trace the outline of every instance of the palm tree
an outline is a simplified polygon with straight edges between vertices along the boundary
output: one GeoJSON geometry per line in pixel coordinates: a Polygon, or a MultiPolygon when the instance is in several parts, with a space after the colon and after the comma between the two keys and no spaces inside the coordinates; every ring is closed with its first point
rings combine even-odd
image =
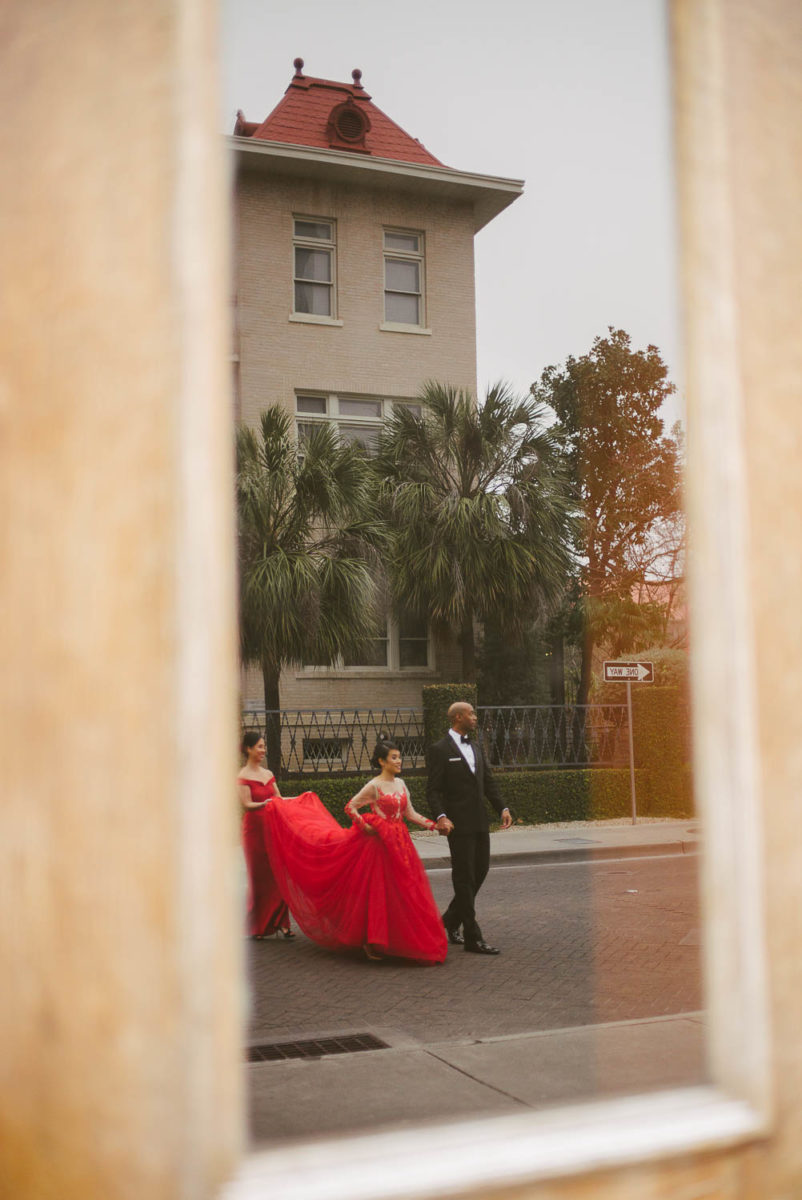
{"type": "MultiPolygon", "coordinates": [[[[330,664],[340,654],[352,652],[375,630],[375,561],[383,536],[381,523],[375,520],[375,480],[361,448],[339,444],[332,428],[323,425],[300,444],[293,437],[291,417],[277,404],[261,414],[258,431],[244,425],[237,432],[237,488],[241,653],[244,662],[262,667],[266,710],[280,709],[279,680],[284,665],[305,663],[330,664]]],[[[277,775],[280,769],[280,728],[276,721],[266,731],[268,761],[277,775]]]]}
{"type": "Polygon", "coordinates": [[[420,392],[421,412],[398,406],[382,440],[379,459],[383,510],[393,532],[393,547],[387,558],[391,592],[396,609],[460,631],[463,679],[472,682],[476,676],[474,621],[494,616],[508,629],[517,629],[560,597],[570,571],[570,501],[562,474],[559,446],[547,427],[548,410],[530,397],[519,398],[503,382],[491,387],[481,405],[466,391],[431,382],[420,392]]]}

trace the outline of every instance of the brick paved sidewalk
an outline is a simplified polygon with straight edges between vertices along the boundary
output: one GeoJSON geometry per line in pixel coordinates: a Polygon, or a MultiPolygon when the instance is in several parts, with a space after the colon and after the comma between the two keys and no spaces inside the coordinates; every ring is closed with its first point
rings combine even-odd
{"type": "MultiPolygon", "coordinates": [[[[248,1041],[269,1041],[357,1027],[383,1026],[423,1041],[489,1036],[693,1011],[701,1008],[695,857],[679,856],[582,865],[493,868],[480,894],[479,914],[485,935],[503,948],[498,959],[482,959],[452,947],[445,965],[424,967],[394,959],[371,965],[359,955],[339,955],[316,946],[300,934],[295,942],[273,941],[249,943],[252,1008],[248,1041]]],[[[437,869],[428,873],[436,901],[444,908],[450,895],[450,872],[437,869]]]]}

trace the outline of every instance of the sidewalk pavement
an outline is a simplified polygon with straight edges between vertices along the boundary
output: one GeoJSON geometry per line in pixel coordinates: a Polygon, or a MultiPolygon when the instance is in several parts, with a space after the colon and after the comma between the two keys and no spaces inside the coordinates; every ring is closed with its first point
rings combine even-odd
{"type": "Polygon", "coordinates": [[[399,1035],[396,1030],[374,1027],[369,1031],[384,1040],[387,1049],[306,1060],[251,1064],[247,1067],[251,1134],[256,1144],[263,1147],[311,1137],[322,1137],[418,1125],[461,1119],[518,1113],[578,1101],[646,1093],[657,1089],[693,1086],[706,1082],[704,1062],[704,1013],[694,1012],[658,1018],[559,1029],[502,1037],[422,1043],[399,1035]]]}
{"type": "MultiPolygon", "coordinates": [[[[656,820],[652,818],[639,818],[636,824],[621,818],[605,821],[563,822],[532,826],[513,826],[509,829],[491,832],[491,866],[515,863],[583,862],[639,856],[698,853],[700,845],[700,829],[695,819],[656,820]]],[[[423,831],[413,831],[412,837],[426,870],[451,866],[446,839],[439,834],[423,831]]]]}

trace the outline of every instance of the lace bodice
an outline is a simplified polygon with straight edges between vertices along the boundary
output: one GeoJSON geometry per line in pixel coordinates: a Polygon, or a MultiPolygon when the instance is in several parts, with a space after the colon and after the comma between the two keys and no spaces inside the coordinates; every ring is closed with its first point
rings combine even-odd
{"type": "Polygon", "coordinates": [[[366,824],[376,826],[376,821],[372,818],[379,818],[379,825],[386,821],[397,827],[405,828],[405,819],[429,829],[434,829],[434,823],[426,818],[421,818],[412,807],[408,792],[404,790],[399,792],[382,792],[378,787],[378,783],[373,781],[370,787],[366,787],[359,795],[364,797],[361,802],[362,806],[369,803],[370,807],[364,818],[359,813],[358,797],[353,797],[345,806],[345,811],[356,824],[364,828],[366,824]],[[375,788],[375,797],[371,795],[375,788]]]}
{"type": "Polygon", "coordinates": [[[406,793],[386,793],[378,792],[376,801],[371,804],[372,809],[380,815],[390,820],[400,820],[406,807],[407,800],[406,793]]]}

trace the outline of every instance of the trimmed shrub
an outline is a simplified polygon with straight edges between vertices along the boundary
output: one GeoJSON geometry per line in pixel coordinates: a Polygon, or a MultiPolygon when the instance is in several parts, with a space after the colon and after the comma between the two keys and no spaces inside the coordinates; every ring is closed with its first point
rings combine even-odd
{"type": "MultiPolygon", "coordinates": [[[[629,816],[631,811],[629,769],[494,772],[503,803],[509,807],[515,821],[530,824],[580,820],[599,820],[629,816]]],[[[364,785],[364,778],[325,777],[282,780],[281,788],[283,795],[295,795],[307,790],[315,791],[336,820],[343,826],[350,824],[344,813],[344,804],[364,785]]],[[[636,771],[636,789],[639,815],[685,816],[690,814],[682,790],[661,793],[657,801],[650,796],[648,775],[643,771],[636,771]]],[[[406,780],[415,808],[426,815],[426,778],[413,775],[406,780]]]]}
{"type": "Polygon", "coordinates": [[[665,815],[690,816],[693,812],[692,785],[690,766],[690,714],[683,692],[675,687],[657,687],[645,685],[633,689],[633,736],[636,767],[647,775],[643,815],[665,815]]]}
{"type": "MultiPolygon", "coordinates": [[[[631,805],[629,771],[617,769],[594,770],[586,769],[497,773],[495,777],[504,803],[510,808],[514,820],[529,824],[616,818],[631,815],[631,805]]],[[[645,782],[642,772],[636,772],[636,790],[640,807],[640,792],[645,782]]]]}
{"type": "Polygon", "coordinates": [[[458,701],[464,701],[477,707],[477,685],[467,683],[425,685],[422,690],[423,708],[424,740],[427,747],[445,736],[449,728],[447,712],[451,704],[458,701]]]}

